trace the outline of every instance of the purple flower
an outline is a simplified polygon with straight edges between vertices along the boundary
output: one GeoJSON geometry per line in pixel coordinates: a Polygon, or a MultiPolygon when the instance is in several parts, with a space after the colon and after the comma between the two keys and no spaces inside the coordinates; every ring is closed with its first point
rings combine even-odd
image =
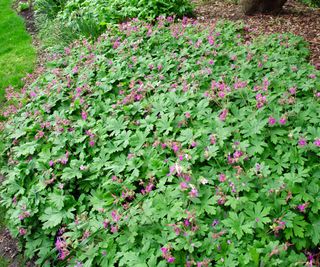
{"type": "Polygon", "coordinates": [[[87,120],[87,113],[84,111],[82,111],[81,115],[83,120],[87,120]]]}
{"type": "Polygon", "coordinates": [[[261,166],[258,162],[256,165],[256,171],[260,171],[261,167],[261,166]]]}
{"type": "Polygon", "coordinates": [[[301,138],[300,140],[299,138],[298,145],[301,147],[303,147],[307,145],[307,142],[305,138],[301,138]]]}
{"type": "Polygon", "coordinates": [[[22,228],[19,229],[19,234],[22,236],[26,235],[27,231],[26,229],[22,228]]]}
{"type": "Polygon", "coordinates": [[[112,218],[114,222],[118,222],[120,220],[120,216],[118,214],[116,210],[113,210],[111,213],[112,218]]]}
{"type": "Polygon", "coordinates": [[[216,142],[216,137],[213,135],[211,135],[210,138],[210,144],[214,145],[216,142]]]}
{"type": "Polygon", "coordinates": [[[172,256],[170,256],[169,258],[168,256],[167,262],[169,263],[173,263],[175,260],[176,259],[172,256]]]}
{"type": "Polygon", "coordinates": [[[305,210],[307,206],[306,202],[305,204],[301,204],[297,206],[297,209],[301,212],[305,212],[305,210]]]}
{"type": "Polygon", "coordinates": [[[220,174],[219,177],[219,181],[221,182],[225,182],[226,180],[226,175],[224,174],[220,174]]]}
{"type": "Polygon", "coordinates": [[[179,151],[179,146],[175,143],[173,143],[172,146],[172,148],[175,153],[179,151]]]}
{"type": "Polygon", "coordinates": [[[210,35],[209,37],[208,35],[208,41],[210,45],[214,45],[215,41],[214,42],[214,37],[210,35]]]}
{"type": "Polygon", "coordinates": [[[219,224],[219,220],[217,220],[215,219],[212,224],[212,227],[214,227],[218,225],[219,224]]]}
{"type": "Polygon", "coordinates": [[[276,123],[276,119],[274,117],[270,116],[268,122],[269,122],[269,126],[270,124],[271,126],[275,124],[276,123]]]}
{"type": "Polygon", "coordinates": [[[296,87],[291,87],[293,88],[289,88],[289,90],[290,94],[295,95],[296,93],[296,87]]]}
{"type": "Polygon", "coordinates": [[[280,118],[279,122],[281,125],[285,125],[287,120],[285,119],[287,118],[284,117],[280,118]]]}
{"type": "Polygon", "coordinates": [[[103,225],[104,229],[108,228],[109,222],[108,220],[104,220],[103,223],[103,225]]]}
{"type": "Polygon", "coordinates": [[[111,226],[111,232],[114,233],[118,232],[119,228],[118,230],[118,226],[111,226]]]}
{"type": "Polygon", "coordinates": [[[198,197],[198,190],[196,188],[192,188],[190,192],[189,193],[190,197],[194,197],[192,198],[197,197],[198,197]]]}
{"type": "Polygon", "coordinates": [[[37,94],[33,91],[30,92],[30,97],[33,98],[37,96],[37,94]]]}
{"type": "Polygon", "coordinates": [[[159,250],[161,250],[163,254],[169,253],[167,252],[169,251],[168,248],[164,247],[163,247],[159,250]]]}
{"type": "Polygon", "coordinates": [[[52,160],[49,161],[49,166],[52,167],[54,166],[54,161],[52,160]]]}
{"type": "Polygon", "coordinates": [[[78,72],[78,67],[76,65],[72,70],[73,75],[74,74],[77,74],[78,72]]]}
{"type": "Polygon", "coordinates": [[[228,109],[225,109],[220,113],[219,118],[221,121],[225,121],[226,118],[228,114],[228,109]]]}
{"type": "Polygon", "coordinates": [[[183,191],[187,189],[188,189],[188,184],[185,182],[181,182],[180,185],[180,189],[183,191]]]}
{"type": "Polygon", "coordinates": [[[318,139],[315,139],[314,144],[315,146],[320,147],[320,138],[316,138],[318,139]]]}

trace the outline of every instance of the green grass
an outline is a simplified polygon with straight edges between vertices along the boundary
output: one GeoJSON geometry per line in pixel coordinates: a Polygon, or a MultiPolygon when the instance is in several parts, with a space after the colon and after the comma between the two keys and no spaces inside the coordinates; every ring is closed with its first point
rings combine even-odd
{"type": "MultiPolygon", "coordinates": [[[[16,88],[20,88],[23,84],[21,80],[26,74],[32,72],[36,58],[36,52],[32,44],[31,36],[27,33],[24,20],[13,11],[11,7],[12,3],[12,0],[0,0],[0,74],[0,110],[2,101],[3,103],[5,90],[10,84],[16,88]]],[[[11,263],[0,255],[0,267],[7,267],[11,263]]],[[[1,207],[0,212],[0,229],[4,228],[4,220],[3,215],[5,211],[1,207]]]]}
{"type": "Polygon", "coordinates": [[[21,80],[26,74],[32,72],[35,62],[36,56],[36,52],[32,44],[31,36],[27,33],[24,20],[13,11],[12,7],[12,0],[0,0],[0,73],[0,109],[1,107],[1,103],[4,99],[4,91],[10,84],[16,88],[20,88],[23,84],[21,80]]]}
{"type": "Polygon", "coordinates": [[[0,267],[7,267],[9,263],[6,259],[0,256],[0,267]]]}

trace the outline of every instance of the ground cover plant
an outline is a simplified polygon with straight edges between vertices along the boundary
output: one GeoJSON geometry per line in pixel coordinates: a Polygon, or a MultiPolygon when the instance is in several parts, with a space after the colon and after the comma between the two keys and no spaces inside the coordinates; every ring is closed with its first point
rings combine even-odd
{"type": "Polygon", "coordinates": [[[8,209],[7,216],[11,233],[20,238],[27,257],[36,257],[40,266],[285,266],[299,266],[316,264],[320,235],[319,201],[320,111],[320,73],[307,63],[308,50],[302,38],[291,35],[273,35],[250,42],[243,26],[223,22],[206,29],[187,19],[175,24],[170,18],[159,18],[155,25],[134,20],[111,28],[93,44],[83,39],[65,49],[65,56],[55,59],[49,66],[20,96],[9,90],[6,97],[25,104],[19,111],[12,107],[4,114],[10,118],[1,136],[1,172],[7,177],[1,188],[2,204],[8,209]]]}
{"type": "Polygon", "coordinates": [[[17,88],[22,86],[22,82],[21,79],[28,73],[32,72],[35,62],[35,57],[36,55],[35,50],[32,45],[32,41],[30,36],[26,31],[23,19],[18,16],[11,8],[12,2],[11,0],[3,0],[0,4],[0,67],[0,106],[3,100],[5,88],[11,85],[17,88]]]}

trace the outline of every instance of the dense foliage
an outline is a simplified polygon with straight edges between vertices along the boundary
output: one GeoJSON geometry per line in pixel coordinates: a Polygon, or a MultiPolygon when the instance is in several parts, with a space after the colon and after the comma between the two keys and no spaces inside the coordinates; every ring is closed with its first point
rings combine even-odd
{"type": "MultiPolygon", "coordinates": [[[[12,116],[1,136],[1,172],[7,176],[1,190],[2,202],[8,209],[7,216],[12,233],[20,237],[28,257],[36,256],[42,266],[243,266],[302,266],[307,262],[311,264],[320,240],[319,195],[320,117],[320,82],[319,73],[307,63],[308,50],[301,38],[291,35],[273,35],[250,43],[243,29],[230,23],[217,24],[206,30],[185,18],[180,24],[171,23],[172,18],[159,18],[156,26],[134,20],[111,29],[93,45],[84,40],[66,48],[64,57],[54,60],[41,76],[32,84],[18,103],[26,103],[18,112],[12,107],[12,116]]],[[[8,92],[7,98],[13,98],[12,92],[8,92]]]]}
{"type": "Polygon", "coordinates": [[[300,2],[301,2],[308,5],[312,7],[320,7],[320,0],[300,0],[300,2]]]}
{"type": "Polygon", "coordinates": [[[160,15],[169,16],[173,15],[179,17],[192,14],[193,8],[190,0],[101,0],[36,0],[35,4],[38,23],[43,32],[43,37],[49,33],[52,35],[52,29],[54,29],[53,36],[48,37],[55,42],[58,38],[62,41],[68,41],[76,39],[80,36],[93,38],[97,38],[100,34],[106,30],[106,26],[110,23],[117,23],[126,21],[130,18],[137,18],[147,20],[153,20],[160,15]]]}

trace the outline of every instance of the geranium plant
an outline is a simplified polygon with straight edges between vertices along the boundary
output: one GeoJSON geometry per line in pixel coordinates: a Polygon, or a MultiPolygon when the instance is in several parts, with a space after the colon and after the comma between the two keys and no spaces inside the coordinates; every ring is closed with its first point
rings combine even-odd
{"type": "Polygon", "coordinates": [[[1,203],[8,209],[7,216],[12,233],[20,238],[28,257],[36,257],[40,266],[291,266],[314,265],[320,238],[319,198],[320,114],[320,74],[307,62],[308,50],[302,38],[291,35],[273,35],[252,41],[247,40],[246,28],[225,21],[206,29],[187,19],[175,24],[170,18],[159,18],[155,25],[133,20],[109,30],[93,44],[82,40],[65,49],[65,55],[54,60],[20,97],[21,109],[13,109],[5,129],[1,134],[1,171],[6,177],[1,193],[1,203]]]}

